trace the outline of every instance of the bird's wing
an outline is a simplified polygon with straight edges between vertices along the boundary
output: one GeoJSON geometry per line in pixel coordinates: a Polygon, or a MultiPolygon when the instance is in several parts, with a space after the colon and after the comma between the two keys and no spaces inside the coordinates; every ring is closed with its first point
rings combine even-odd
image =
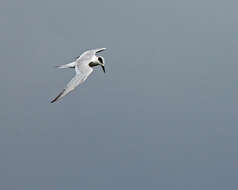
{"type": "Polygon", "coordinates": [[[68,68],[74,68],[76,63],[77,62],[72,62],[67,64],[56,66],[56,67],[61,69],[68,68]]]}
{"type": "Polygon", "coordinates": [[[82,54],[82,55],[86,54],[95,55],[95,54],[100,52],[106,50],[106,48],[99,48],[97,49],[87,50],[87,51],[82,54]]]}
{"type": "Polygon", "coordinates": [[[83,53],[82,52],[82,56],[81,54],[77,59],[76,62],[79,62],[86,59],[86,60],[89,59],[95,55],[95,54],[100,52],[106,50],[106,48],[100,48],[96,49],[88,50],[83,53]]]}
{"type": "Polygon", "coordinates": [[[100,48],[92,50],[96,52],[94,53],[98,53],[102,51],[106,50],[106,48],[100,48]]]}
{"type": "Polygon", "coordinates": [[[76,73],[75,75],[67,85],[65,89],[54,99],[50,102],[52,103],[60,99],[65,96],[72,91],[78,86],[86,80],[88,76],[92,73],[93,69],[89,66],[87,62],[82,63],[84,64],[76,65],[75,68],[76,73]]]}

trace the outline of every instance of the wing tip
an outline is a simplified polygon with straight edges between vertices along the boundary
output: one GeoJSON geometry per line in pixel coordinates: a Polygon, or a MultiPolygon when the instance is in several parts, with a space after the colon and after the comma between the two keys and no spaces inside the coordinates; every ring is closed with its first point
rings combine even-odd
{"type": "Polygon", "coordinates": [[[63,91],[59,93],[60,94],[49,103],[54,103],[55,102],[60,98],[63,93],[64,93],[65,89],[63,91]]]}
{"type": "Polygon", "coordinates": [[[102,51],[106,50],[106,48],[98,48],[97,50],[96,48],[96,53],[98,53],[102,51]]]}

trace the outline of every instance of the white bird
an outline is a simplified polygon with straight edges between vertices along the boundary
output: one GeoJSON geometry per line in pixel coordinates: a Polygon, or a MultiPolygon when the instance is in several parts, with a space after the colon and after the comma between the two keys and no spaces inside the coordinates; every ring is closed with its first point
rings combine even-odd
{"type": "Polygon", "coordinates": [[[56,67],[61,68],[75,68],[76,75],[75,73],[75,75],[59,95],[50,102],[52,103],[60,99],[72,91],[79,85],[84,82],[91,73],[92,73],[93,69],[92,67],[100,65],[105,73],[104,60],[105,59],[101,56],[96,56],[96,53],[98,53],[106,49],[107,48],[101,48],[97,49],[91,50],[86,51],[73,62],[71,63],[59,66],[56,67]]]}

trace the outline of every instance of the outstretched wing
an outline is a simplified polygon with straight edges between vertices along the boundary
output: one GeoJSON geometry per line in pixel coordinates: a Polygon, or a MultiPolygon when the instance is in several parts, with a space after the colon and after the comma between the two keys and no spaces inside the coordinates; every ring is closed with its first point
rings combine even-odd
{"type": "Polygon", "coordinates": [[[53,103],[58,100],[65,96],[72,91],[78,86],[86,80],[88,76],[92,73],[93,69],[86,63],[78,65],[76,65],[75,69],[76,73],[75,75],[67,85],[65,89],[63,89],[59,95],[54,99],[50,102],[53,103]]]}
{"type": "Polygon", "coordinates": [[[99,49],[94,49],[85,51],[80,57],[77,57],[79,58],[75,61],[78,62],[82,62],[82,60],[87,60],[92,58],[95,54],[100,52],[106,50],[106,48],[97,48],[99,49]]]}
{"type": "Polygon", "coordinates": [[[99,49],[94,49],[95,53],[98,53],[102,51],[106,50],[106,48],[97,48],[99,49]]]}
{"type": "Polygon", "coordinates": [[[56,66],[56,67],[60,69],[69,68],[75,68],[76,62],[72,62],[67,64],[56,66]]]}

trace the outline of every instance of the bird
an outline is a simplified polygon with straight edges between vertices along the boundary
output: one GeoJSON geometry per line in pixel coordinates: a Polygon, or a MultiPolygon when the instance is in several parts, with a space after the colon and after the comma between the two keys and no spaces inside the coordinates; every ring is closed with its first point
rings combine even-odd
{"type": "Polygon", "coordinates": [[[101,56],[97,56],[96,54],[105,50],[107,49],[105,48],[100,48],[96,49],[88,50],[83,53],[73,62],[66,64],[58,66],[55,66],[60,69],[70,68],[74,68],[75,70],[75,75],[67,85],[51,102],[52,103],[56,102],[57,101],[65,96],[72,91],[78,86],[84,82],[93,71],[93,67],[97,66],[101,66],[102,69],[105,74],[105,68],[104,64],[105,62],[103,57],[101,56]]]}

